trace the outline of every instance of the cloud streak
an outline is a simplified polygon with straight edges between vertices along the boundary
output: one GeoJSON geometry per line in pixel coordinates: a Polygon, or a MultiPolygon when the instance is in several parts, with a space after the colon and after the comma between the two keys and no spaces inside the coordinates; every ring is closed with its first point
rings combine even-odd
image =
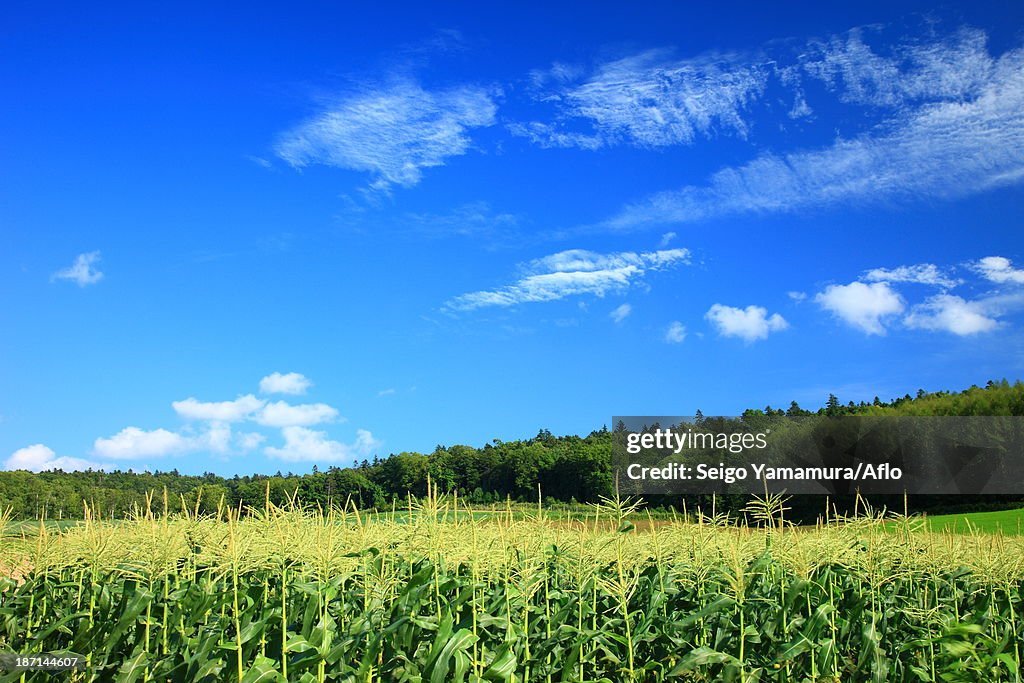
{"type": "Polygon", "coordinates": [[[86,286],[98,283],[105,275],[94,266],[100,259],[100,251],[95,251],[77,255],[74,263],[69,267],[55,272],[51,277],[51,281],[66,280],[73,282],[80,287],[86,286]]]}
{"type": "Polygon", "coordinates": [[[394,186],[410,187],[420,183],[425,169],[442,166],[449,157],[466,154],[472,144],[470,130],[494,124],[497,107],[491,91],[480,87],[466,86],[429,92],[414,81],[404,79],[379,88],[369,88],[341,96],[319,113],[280,136],[275,146],[276,154],[296,169],[316,164],[370,173],[372,189],[387,192],[394,186]]]}
{"type": "Polygon", "coordinates": [[[869,271],[863,276],[863,280],[870,282],[903,282],[937,286],[948,289],[962,283],[962,281],[951,277],[945,273],[934,264],[919,264],[908,266],[900,266],[894,269],[876,268],[869,271]]]}
{"type": "Polygon", "coordinates": [[[579,79],[580,71],[557,65],[547,72],[534,73],[534,80],[541,88],[540,99],[556,103],[558,112],[554,123],[536,121],[511,125],[510,131],[544,147],[576,147],[592,149],[619,144],[629,144],[650,148],[692,144],[698,137],[710,137],[719,132],[745,137],[748,129],[744,114],[748,104],[763,95],[770,72],[768,64],[752,62],[732,55],[678,59],[669,50],[655,49],[601,64],[587,78],[579,79]],[[567,126],[583,121],[591,126],[589,131],[582,133],[567,126]]]}
{"type": "Polygon", "coordinates": [[[512,306],[527,303],[552,301],[576,295],[589,295],[601,297],[610,292],[626,290],[649,273],[689,262],[689,250],[681,248],[640,253],[626,252],[603,254],[585,250],[567,250],[532,261],[524,266],[526,274],[515,283],[498,289],[473,292],[456,297],[448,301],[443,308],[450,311],[467,311],[490,306],[512,306]]]}
{"type": "MultiPolygon", "coordinates": [[[[861,55],[863,72],[877,72],[877,81],[909,79],[908,83],[881,94],[877,87],[869,88],[862,77],[850,76],[844,87],[853,99],[889,104],[902,103],[888,121],[870,132],[848,139],[838,139],[828,147],[782,154],[768,152],[743,165],[725,168],[712,175],[706,184],[657,193],[627,207],[597,227],[620,232],[655,225],[681,224],[739,214],[785,212],[844,203],[956,198],[1019,182],[1024,178],[1024,50],[1017,48],[996,59],[989,56],[981,39],[961,41],[952,56],[942,57],[943,44],[926,45],[910,56],[929,65],[919,73],[898,70],[889,77],[889,61],[880,65],[861,55]]],[[[847,61],[857,59],[856,52],[847,52],[847,61]]]]}

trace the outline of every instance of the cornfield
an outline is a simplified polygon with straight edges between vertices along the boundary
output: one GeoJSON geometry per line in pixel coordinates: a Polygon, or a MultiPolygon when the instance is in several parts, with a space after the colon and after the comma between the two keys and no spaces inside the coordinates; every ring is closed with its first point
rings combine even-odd
{"type": "MultiPolygon", "coordinates": [[[[1021,681],[1024,542],[1018,536],[929,534],[912,519],[871,514],[825,520],[813,530],[786,525],[782,500],[770,498],[751,506],[748,526],[705,514],[636,530],[637,506],[617,498],[595,507],[592,519],[576,524],[550,521],[540,507],[528,517],[455,515],[459,501],[433,493],[403,515],[367,515],[353,508],[326,511],[268,506],[258,511],[222,510],[218,516],[140,512],[131,520],[117,523],[88,517],[83,524],[56,534],[41,525],[37,537],[5,538],[0,527],[0,566],[24,568],[0,575],[0,652],[71,652],[86,658],[86,668],[67,675],[81,681],[302,681],[741,681],[1021,681]]],[[[0,681],[53,680],[48,672],[0,671],[0,681]]]]}

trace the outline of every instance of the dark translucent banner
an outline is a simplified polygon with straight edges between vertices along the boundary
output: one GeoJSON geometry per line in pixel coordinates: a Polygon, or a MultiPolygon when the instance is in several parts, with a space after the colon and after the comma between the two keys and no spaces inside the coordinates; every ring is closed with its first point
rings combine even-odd
{"type": "Polygon", "coordinates": [[[880,416],[752,416],[736,417],[614,416],[613,467],[623,494],[733,493],[850,494],[1024,494],[1024,417],[975,416],[936,417],[880,416]]]}

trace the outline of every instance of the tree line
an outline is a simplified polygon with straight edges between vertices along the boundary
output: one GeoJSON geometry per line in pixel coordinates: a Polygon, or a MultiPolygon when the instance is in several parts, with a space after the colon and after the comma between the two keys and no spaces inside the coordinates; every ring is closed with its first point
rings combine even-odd
{"type": "MultiPolygon", "coordinates": [[[[204,513],[214,513],[220,505],[262,508],[266,502],[284,506],[291,501],[324,508],[352,502],[362,509],[402,506],[408,496],[419,497],[426,494],[428,478],[443,492],[455,492],[470,505],[486,505],[511,500],[536,502],[539,489],[548,502],[591,503],[614,493],[614,475],[611,464],[612,432],[605,426],[585,436],[556,436],[542,428],[534,438],[512,441],[495,440],[481,447],[465,445],[437,446],[431,453],[401,452],[348,467],[313,468],[313,473],[222,477],[214,474],[186,475],[174,470],[162,472],[104,471],[49,472],[0,471],[0,510],[8,508],[15,519],[81,519],[85,503],[107,517],[121,517],[147,505],[147,496],[158,496],[152,507],[162,510],[165,491],[169,510],[180,510],[182,506],[204,513]]],[[[768,407],[744,411],[743,417],[819,415],[1024,415],[1024,383],[1001,380],[957,392],[919,392],[891,400],[842,404],[835,395],[830,395],[823,406],[811,412],[793,401],[787,409],[768,407]]],[[[910,507],[935,511],[964,507],[978,508],[1008,504],[1014,497],[913,497],[910,507]]],[[[655,506],[710,510],[713,504],[721,512],[739,511],[747,501],[741,497],[712,500],[710,496],[668,496],[648,501],[655,506]]],[[[811,518],[821,512],[823,503],[808,496],[793,502],[795,518],[811,518]]],[[[853,501],[832,501],[841,508],[852,506],[853,501]]],[[[902,510],[903,501],[881,501],[902,510]]],[[[696,421],[704,418],[697,410],[696,421]]]]}

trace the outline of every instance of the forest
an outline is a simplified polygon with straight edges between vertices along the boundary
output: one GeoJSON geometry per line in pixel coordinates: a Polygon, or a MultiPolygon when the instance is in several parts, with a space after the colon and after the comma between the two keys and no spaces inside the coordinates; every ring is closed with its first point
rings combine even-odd
{"type": "MultiPolygon", "coordinates": [[[[402,508],[409,496],[419,498],[427,494],[428,477],[440,491],[455,493],[468,504],[479,506],[502,505],[507,501],[536,503],[539,490],[546,505],[595,503],[615,492],[611,460],[612,431],[605,425],[585,436],[557,436],[542,428],[533,438],[511,441],[494,440],[480,447],[460,444],[436,447],[431,453],[399,452],[347,467],[313,468],[312,473],[237,476],[226,478],[214,474],[186,475],[175,470],[150,472],[118,471],[0,472],[0,508],[9,509],[13,519],[81,519],[86,504],[106,518],[121,518],[147,505],[147,496],[166,497],[172,509],[184,507],[208,514],[224,507],[261,508],[268,502],[280,506],[292,502],[325,509],[354,503],[360,510],[402,508]]],[[[1001,380],[959,391],[919,392],[887,401],[844,403],[831,394],[822,407],[810,411],[793,402],[786,408],[747,409],[742,416],[859,415],[1024,415],[1024,383],[1001,380]]],[[[872,500],[873,504],[907,511],[950,512],[1018,506],[1024,497],[913,496],[906,500],[872,500]]],[[[747,505],[747,497],[669,496],[645,501],[651,509],[716,508],[720,512],[735,512],[747,505]]],[[[813,521],[825,502],[804,495],[792,503],[794,518],[813,521]]],[[[853,504],[853,499],[829,501],[841,510],[853,504]]]]}

